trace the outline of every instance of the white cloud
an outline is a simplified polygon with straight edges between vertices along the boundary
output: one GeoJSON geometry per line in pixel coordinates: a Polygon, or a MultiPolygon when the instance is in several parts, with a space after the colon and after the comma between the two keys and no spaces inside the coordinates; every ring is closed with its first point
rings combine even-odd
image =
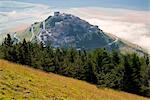
{"type": "Polygon", "coordinates": [[[98,25],[98,26],[106,32],[113,34],[121,38],[136,44],[146,49],[150,52],[150,31],[147,26],[146,24],[138,24],[126,22],[114,21],[107,20],[91,19],[85,19],[92,24],[98,25]]]}
{"type": "Polygon", "coordinates": [[[66,12],[78,15],[80,17],[86,20],[90,23],[94,25],[98,25],[103,31],[110,33],[119,37],[125,40],[129,41],[142,47],[146,49],[150,52],[150,19],[149,21],[150,14],[149,12],[141,11],[128,10],[120,9],[101,8],[71,8],[73,9],[66,10],[66,12]]]}
{"type": "Polygon", "coordinates": [[[39,4],[26,3],[22,2],[10,1],[11,0],[6,0],[4,1],[0,1],[0,7],[5,8],[4,10],[0,10],[0,33],[3,32],[11,31],[12,28],[16,28],[16,26],[24,25],[26,25],[24,24],[29,25],[37,21],[41,21],[48,17],[50,14],[50,9],[49,9],[50,7],[45,5],[39,4]]]}

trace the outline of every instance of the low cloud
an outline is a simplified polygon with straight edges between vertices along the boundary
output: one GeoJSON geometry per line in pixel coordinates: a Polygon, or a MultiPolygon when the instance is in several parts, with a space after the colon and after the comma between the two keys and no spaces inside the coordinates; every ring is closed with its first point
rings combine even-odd
{"type": "Polygon", "coordinates": [[[122,9],[101,8],[100,8],[73,8],[65,11],[69,13],[75,14],[80,17],[84,19],[90,23],[94,25],[98,25],[100,29],[101,29],[106,32],[110,33],[117,36],[118,37],[131,42],[132,43],[136,44],[144,48],[150,53],[150,21],[149,16],[150,18],[150,13],[145,11],[126,10],[122,9]]]}
{"type": "Polygon", "coordinates": [[[146,24],[138,24],[126,22],[114,21],[107,20],[91,19],[85,19],[88,21],[92,24],[98,25],[98,26],[106,32],[110,33],[119,37],[125,40],[129,41],[142,47],[146,49],[150,52],[150,31],[146,24]]]}
{"type": "Polygon", "coordinates": [[[24,25],[26,25],[24,24],[29,25],[37,21],[41,21],[43,20],[49,16],[51,12],[50,11],[50,7],[45,5],[40,4],[36,4],[20,2],[12,1],[8,0],[8,1],[6,0],[4,1],[0,1],[0,7],[5,8],[4,10],[0,10],[0,33],[8,32],[9,31],[13,28],[16,28],[16,26],[24,25]]]}

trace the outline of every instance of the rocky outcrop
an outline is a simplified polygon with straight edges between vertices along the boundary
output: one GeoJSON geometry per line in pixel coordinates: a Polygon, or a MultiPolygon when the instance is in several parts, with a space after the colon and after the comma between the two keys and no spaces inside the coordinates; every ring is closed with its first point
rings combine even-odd
{"type": "Polygon", "coordinates": [[[52,16],[48,17],[40,26],[41,30],[38,34],[38,39],[46,45],[50,42],[51,42],[52,46],[57,47],[71,47],[79,49],[88,49],[86,50],[104,47],[108,49],[117,49],[118,47],[117,43],[113,42],[114,40],[108,36],[100,29],[96,26],[92,25],[76,16],[69,14],[68,14],[56,12],[55,11],[54,16],[52,16]]]}

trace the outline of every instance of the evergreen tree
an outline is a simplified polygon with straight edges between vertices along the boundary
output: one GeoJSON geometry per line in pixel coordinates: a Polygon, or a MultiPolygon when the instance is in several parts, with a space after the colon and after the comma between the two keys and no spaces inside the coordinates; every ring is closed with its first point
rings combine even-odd
{"type": "Polygon", "coordinates": [[[12,54],[11,56],[13,42],[11,38],[10,34],[7,34],[7,36],[2,44],[3,47],[2,50],[4,53],[4,59],[6,59],[10,61],[13,60],[11,58],[12,54]]]}
{"type": "Polygon", "coordinates": [[[136,54],[132,54],[134,55],[128,55],[124,57],[124,64],[125,68],[124,77],[124,90],[131,93],[137,93],[135,94],[139,93],[138,94],[140,93],[141,81],[141,73],[140,75],[141,68],[141,64],[139,58],[136,54]]]}
{"type": "Polygon", "coordinates": [[[86,78],[86,80],[89,82],[96,84],[97,82],[96,75],[94,73],[93,63],[92,59],[91,54],[89,54],[85,63],[87,67],[86,74],[85,72],[86,78]]]}
{"type": "Polygon", "coordinates": [[[29,47],[30,49],[30,44],[26,42],[25,38],[22,43],[19,44],[19,62],[24,65],[31,65],[31,59],[30,52],[29,47]]]}
{"type": "Polygon", "coordinates": [[[141,60],[142,65],[141,66],[141,82],[140,95],[146,96],[145,95],[149,97],[150,97],[150,65],[147,65],[147,62],[145,58],[147,57],[142,57],[141,60]]]}
{"type": "Polygon", "coordinates": [[[132,70],[132,81],[134,85],[133,89],[132,90],[133,93],[137,93],[140,94],[141,80],[141,73],[140,75],[141,68],[141,64],[138,56],[134,53],[132,56],[132,62],[131,66],[132,70]]]}
{"type": "Polygon", "coordinates": [[[25,38],[22,42],[15,44],[14,45],[10,35],[7,35],[4,42],[3,43],[0,47],[0,53],[1,57],[7,60],[26,65],[43,70],[47,72],[51,72],[82,80],[89,81],[87,82],[93,83],[101,87],[106,87],[113,88],[119,90],[124,90],[124,91],[142,95],[145,96],[150,97],[150,68],[149,59],[148,55],[147,55],[143,57],[136,54],[127,54],[123,55],[120,53],[115,51],[111,52],[109,52],[105,49],[97,49],[93,51],[77,50],[70,48],[54,48],[50,46],[52,45],[46,46],[44,46],[41,42],[41,44],[26,42],[25,38]]]}
{"type": "Polygon", "coordinates": [[[150,64],[150,60],[148,55],[145,56],[146,65],[149,65],[150,64]]]}
{"type": "Polygon", "coordinates": [[[132,92],[133,90],[134,85],[132,81],[132,73],[131,64],[130,60],[131,62],[130,55],[125,55],[124,58],[124,63],[123,61],[124,68],[124,72],[123,85],[123,90],[128,92],[132,92]]]}
{"type": "Polygon", "coordinates": [[[10,35],[11,34],[7,34],[7,36],[4,41],[3,44],[3,46],[11,47],[13,45],[13,41],[10,35]]]}
{"type": "Polygon", "coordinates": [[[114,51],[112,53],[112,62],[115,66],[116,65],[120,64],[121,60],[119,56],[118,52],[114,51]]]}
{"type": "Polygon", "coordinates": [[[99,49],[98,51],[97,49],[94,55],[94,64],[95,62],[94,71],[97,78],[97,83],[99,86],[106,87],[113,87],[115,86],[114,81],[114,77],[113,75],[115,74],[112,74],[112,69],[113,71],[114,66],[111,62],[111,59],[109,53],[104,49],[99,49]]]}

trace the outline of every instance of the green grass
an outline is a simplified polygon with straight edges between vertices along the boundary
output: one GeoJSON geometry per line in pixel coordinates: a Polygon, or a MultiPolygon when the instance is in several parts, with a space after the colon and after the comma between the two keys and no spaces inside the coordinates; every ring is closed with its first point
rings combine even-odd
{"type": "MultiPolygon", "coordinates": [[[[32,36],[32,33],[28,30],[30,30],[30,28],[26,28],[28,29],[21,31],[23,32],[18,32],[17,34],[18,36],[21,40],[26,39],[27,41],[31,41],[30,40],[32,36]]],[[[40,23],[36,23],[35,25],[34,23],[34,33],[36,37],[38,33],[39,33],[40,29],[40,23]]]]}
{"type": "Polygon", "coordinates": [[[116,91],[109,89],[99,89],[94,85],[92,85],[83,81],[76,80],[74,79],[61,76],[55,74],[42,72],[43,71],[33,69],[26,66],[19,65],[15,64],[2,60],[0,60],[0,100],[9,100],[13,99],[18,100],[64,100],[149,100],[146,98],[135,95],[123,92],[116,91]]]}

